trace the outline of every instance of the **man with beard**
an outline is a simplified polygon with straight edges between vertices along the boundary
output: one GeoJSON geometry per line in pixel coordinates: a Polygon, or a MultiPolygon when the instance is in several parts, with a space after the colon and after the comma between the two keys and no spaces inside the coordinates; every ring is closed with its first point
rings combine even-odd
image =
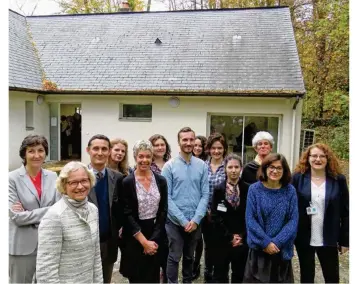
{"type": "Polygon", "coordinates": [[[109,138],[104,135],[99,134],[94,136],[88,141],[87,152],[90,156],[90,163],[89,168],[92,170],[96,177],[96,184],[91,190],[88,196],[88,201],[93,203],[97,206],[99,213],[99,222],[100,244],[101,257],[104,283],[110,283],[112,275],[114,263],[116,262],[118,254],[118,240],[119,230],[122,226],[122,211],[118,204],[118,188],[123,179],[123,175],[105,167],[111,150],[111,146],[109,138]]]}
{"type": "Polygon", "coordinates": [[[178,143],[180,148],[180,152],[178,157],[172,159],[165,164],[162,170],[162,175],[166,178],[168,186],[168,217],[166,223],[166,230],[169,242],[169,253],[167,267],[167,277],[169,283],[178,283],[178,266],[182,255],[183,257],[183,266],[182,271],[184,283],[192,283],[193,257],[196,245],[201,237],[200,221],[205,216],[209,198],[209,193],[208,172],[207,165],[201,160],[192,155],[195,138],[195,133],[190,127],[184,127],[178,133],[178,143]]]}

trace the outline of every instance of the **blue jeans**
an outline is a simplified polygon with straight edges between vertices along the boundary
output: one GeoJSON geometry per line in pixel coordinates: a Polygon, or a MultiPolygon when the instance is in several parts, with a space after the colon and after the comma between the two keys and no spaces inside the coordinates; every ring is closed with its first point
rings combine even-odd
{"type": "Polygon", "coordinates": [[[167,264],[167,273],[168,283],[178,283],[178,275],[179,261],[183,255],[182,271],[183,279],[183,283],[192,283],[192,277],[194,254],[195,249],[198,242],[201,237],[201,229],[199,225],[196,230],[191,233],[186,233],[183,227],[176,225],[167,219],[165,226],[169,242],[169,252],[167,264]]]}

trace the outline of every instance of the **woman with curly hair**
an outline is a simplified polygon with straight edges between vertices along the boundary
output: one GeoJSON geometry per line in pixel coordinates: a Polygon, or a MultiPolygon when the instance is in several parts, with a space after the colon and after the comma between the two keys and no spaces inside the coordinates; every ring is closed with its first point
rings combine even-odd
{"type": "Polygon", "coordinates": [[[195,137],[195,142],[192,154],[196,157],[202,159],[200,160],[206,161],[208,157],[206,150],[207,139],[203,136],[199,135],[195,137]]]}
{"type": "Polygon", "coordinates": [[[171,149],[169,144],[164,136],[159,134],[155,134],[148,139],[152,143],[153,147],[153,161],[151,165],[151,170],[157,174],[161,174],[161,171],[166,162],[171,158],[171,149]]]}
{"type": "Polygon", "coordinates": [[[111,145],[111,153],[108,159],[107,167],[111,169],[117,171],[121,173],[125,176],[129,175],[130,171],[131,171],[128,164],[128,144],[126,140],[119,138],[117,138],[110,141],[111,145]]]}
{"type": "Polygon", "coordinates": [[[318,143],[310,146],[302,155],[297,165],[292,179],[292,183],[297,190],[299,214],[298,234],[295,242],[300,264],[301,283],[313,283],[315,275],[315,253],[317,253],[321,266],[324,278],[326,283],[339,283],[339,266],[338,251],[342,254],[348,251],[349,243],[349,195],[348,188],[345,176],[341,174],[338,160],[330,147],[325,144],[318,143]]]}

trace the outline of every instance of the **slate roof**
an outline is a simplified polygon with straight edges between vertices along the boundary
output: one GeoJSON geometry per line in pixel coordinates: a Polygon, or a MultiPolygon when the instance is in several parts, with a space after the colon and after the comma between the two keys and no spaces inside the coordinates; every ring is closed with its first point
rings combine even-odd
{"type": "MultiPolygon", "coordinates": [[[[27,22],[37,48],[42,67],[47,79],[57,84],[59,89],[67,91],[138,92],[146,93],[173,92],[195,92],[244,94],[249,93],[278,93],[301,94],[305,92],[303,80],[289,11],[288,7],[279,8],[163,12],[44,16],[26,17],[27,22]],[[158,37],[162,44],[154,43],[158,37]]],[[[10,43],[10,55],[14,52],[10,43]]],[[[17,18],[12,16],[10,22],[17,18]]],[[[10,57],[10,68],[13,63],[10,57]]]]}
{"type": "Polygon", "coordinates": [[[27,28],[26,18],[23,16],[11,11],[9,14],[9,86],[13,87],[35,89],[42,89],[42,79],[39,62],[27,28]]]}

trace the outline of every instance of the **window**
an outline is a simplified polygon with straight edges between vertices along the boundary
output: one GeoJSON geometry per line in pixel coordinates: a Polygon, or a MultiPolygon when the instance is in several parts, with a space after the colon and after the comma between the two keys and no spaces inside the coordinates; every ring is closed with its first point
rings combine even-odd
{"type": "Polygon", "coordinates": [[[25,116],[26,130],[34,130],[34,105],[33,101],[25,101],[25,116]]]}
{"type": "Polygon", "coordinates": [[[152,117],[152,105],[150,104],[141,105],[133,104],[121,104],[120,107],[120,112],[119,119],[122,120],[146,121],[151,121],[152,117]]]}
{"type": "Polygon", "coordinates": [[[228,146],[228,152],[234,152],[243,158],[243,162],[244,164],[254,159],[256,155],[256,153],[252,146],[252,139],[257,131],[268,131],[274,138],[275,143],[273,146],[273,152],[277,151],[278,134],[279,124],[279,117],[251,116],[245,116],[241,115],[231,116],[211,115],[210,133],[218,132],[225,136],[228,146]]]}

